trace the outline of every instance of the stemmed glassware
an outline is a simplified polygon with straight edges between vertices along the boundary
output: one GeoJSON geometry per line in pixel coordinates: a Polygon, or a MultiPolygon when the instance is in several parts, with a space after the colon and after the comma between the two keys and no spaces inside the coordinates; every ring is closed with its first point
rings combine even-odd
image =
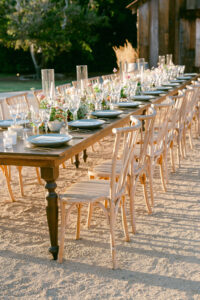
{"type": "Polygon", "coordinates": [[[73,116],[73,120],[76,120],[77,118],[77,113],[80,103],[80,96],[78,94],[74,94],[71,99],[72,101],[70,103],[70,109],[72,112],[73,116]]]}
{"type": "Polygon", "coordinates": [[[41,114],[40,112],[35,110],[32,105],[30,109],[31,111],[31,120],[33,124],[36,128],[37,135],[38,133],[39,135],[39,125],[41,124],[42,120],[41,114]]]}
{"type": "Polygon", "coordinates": [[[14,125],[16,125],[17,121],[18,114],[19,110],[19,104],[14,104],[9,106],[9,110],[11,117],[13,120],[14,125]]]}
{"type": "Polygon", "coordinates": [[[39,115],[40,113],[40,118],[44,124],[45,130],[46,135],[48,132],[48,123],[50,116],[50,108],[46,108],[48,109],[40,109],[39,115]]]}

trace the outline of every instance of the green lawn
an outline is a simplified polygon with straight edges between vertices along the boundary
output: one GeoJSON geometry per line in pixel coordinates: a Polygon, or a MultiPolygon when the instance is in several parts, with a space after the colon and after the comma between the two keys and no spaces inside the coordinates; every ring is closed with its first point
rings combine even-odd
{"type": "MultiPolygon", "coordinates": [[[[42,88],[41,84],[41,80],[20,80],[17,76],[6,74],[0,74],[0,93],[7,92],[20,91],[24,91],[29,90],[33,88],[36,89],[40,89],[42,88]]],[[[55,82],[57,87],[58,84],[59,85],[72,81],[71,77],[70,79],[60,80],[55,82]]]]}
{"type": "MultiPolygon", "coordinates": [[[[25,91],[32,89],[40,89],[42,88],[41,84],[41,80],[21,80],[15,75],[17,74],[0,74],[0,93],[6,92],[25,91]]],[[[67,74],[65,79],[61,80],[56,80],[55,82],[56,86],[70,82],[77,79],[75,79],[75,74],[71,73],[72,74],[67,74]]],[[[89,77],[99,76],[103,75],[101,73],[97,72],[93,72],[89,74],[89,77]]]]}

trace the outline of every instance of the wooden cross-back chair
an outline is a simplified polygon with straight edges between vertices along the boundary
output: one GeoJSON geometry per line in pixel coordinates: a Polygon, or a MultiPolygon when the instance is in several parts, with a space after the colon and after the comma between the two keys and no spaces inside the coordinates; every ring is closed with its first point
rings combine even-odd
{"type": "Polygon", "coordinates": [[[166,160],[166,154],[167,156],[165,144],[167,138],[170,118],[171,113],[174,102],[170,99],[167,100],[159,104],[155,104],[155,107],[157,112],[154,127],[154,131],[151,144],[149,150],[147,154],[148,164],[149,176],[149,180],[151,188],[150,190],[152,205],[154,202],[154,195],[153,190],[154,192],[153,183],[153,177],[156,164],[158,164],[160,168],[160,173],[163,190],[166,191],[166,182],[167,178],[165,162],[166,160]]]}
{"type": "Polygon", "coordinates": [[[9,107],[12,105],[16,105],[20,103],[22,103],[26,105],[28,110],[30,110],[30,105],[28,99],[28,93],[21,93],[23,94],[18,94],[13,96],[7,97],[5,98],[6,102],[9,107]]]}
{"type": "MultiPolygon", "coordinates": [[[[10,106],[19,104],[20,103],[24,103],[22,104],[26,105],[28,112],[30,109],[30,105],[28,99],[28,93],[23,93],[21,94],[16,95],[9,97],[8,97],[5,99],[9,109],[10,106]]],[[[17,168],[19,176],[19,180],[20,186],[21,195],[24,196],[24,192],[22,174],[22,166],[18,166],[15,168],[17,168]]],[[[36,167],[36,173],[39,185],[40,184],[42,184],[42,182],[40,176],[39,168],[36,167]]],[[[9,174],[9,180],[11,180],[11,170],[9,165],[9,172],[5,172],[5,177],[6,176],[7,176],[6,174],[9,174]]],[[[13,201],[14,201],[14,197],[10,195],[12,200],[13,201]]],[[[6,180],[8,180],[7,177],[6,180]]]]}
{"type": "MultiPolygon", "coordinates": [[[[127,186],[129,192],[130,198],[130,214],[131,218],[132,232],[135,233],[136,231],[135,213],[134,206],[134,202],[136,187],[138,179],[143,186],[145,202],[147,207],[148,213],[153,212],[149,203],[147,191],[146,179],[148,175],[147,160],[147,156],[146,158],[148,148],[151,142],[154,127],[154,123],[156,115],[156,112],[153,105],[147,109],[144,115],[131,116],[131,123],[134,122],[135,118],[139,119],[143,125],[140,129],[137,139],[137,143],[135,149],[135,158],[131,166],[131,172],[128,173],[128,177],[127,186]]],[[[111,175],[111,171],[112,161],[107,159],[105,162],[94,167],[88,171],[90,179],[94,179],[97,178],[106,180],[110,179],[111,175]]],[[[121,161],[122,160],[118,159],[117,164],[116,181],[119,178],[121,170],[121,161]]],[[[90,227],[93,206],[89,204],[88,219],[88,227],[90,227]]]]}
{"type": "Polygon", "coordinates": [[[189,101],[187,101],[186,108],[185,130],[185,134],[184,137],[186,137],[186,133],[188,132],[190,147],[192,150],[193,148],[192,127],[193,120],[194,122],[196,131],[196,135],[198,136],[198,126],[196,126],[196,122],[198,119],[198,112],[197,108],[199,107],[199,101],[200,85],[199,85],[192,84],[185,87],[191,91],[191,93],[189,99],[189,101]]]}
{"type": "Polygon", "coordinates": [[[67,84],[60,85],[56,87],[57,90],[61,96],[65,97],[66,93],[66,90],[72,87],[71,84],[72,83],[65,83],[67,84]]]}
{"type": "Polygon", "coordinates": [[[200,84],[199,80],[195,81],[192,81],[192,85],[193,84],[196,86],[198,86],[199,90],[197,94],[196,108],[195,121],[196,121],[195,124],[197,124],[196,133],[197,138],[199,137],[200,133],[200,84]]]}
{"type": "Polygon", "coordinates": [[[196,91],[192,88],[188,88],[179,92],[180,96],[184,91],[185,95],[183,105],[182,104],[179,122],[178,133],[180,137],[179,138],[181,141],[180,151],[179,156],[180,156],[179,161],[179,166],[180,164],[180,159],[181,157],[185,158],[186,156],[186,136],[187,130],[189,133],[189,141],[191,149],[193,147],[192,142],[191,123],[188,123],[188,119],[192,112],[194,103],[194,91],[196,91]]]}
{"type": "Polygon", "coordinates": [[[109,75],[105,75],[101,76],[103,80],[110,80],[111,81],[115,79],[116,77],[116,75],[114,74],[107,74],[109,75]]]}
{"type": "Polygon", "coordinates": [[[15,198],[12,190],[10,176],[10,168],[9,170],[8,166],[4,165],[0,165],[0,169],[1,169],[6,179],[6,182],[10,198],[13,203],[15,200],[15,198]]]}
{"type": "MultiPolygon", "coordinates": [[[[184,118],[185,102],[185,93],[182,91],[179,95],[173,96],[171,98],[175,103],[173,106],[170,118],[170,122],[169,123],[167,139],[165,144],[166,148],[166,153],[170,152],[170,153],[172,172],[175,172],[176,168],[175,163],[174,152],[174,148],[175,144],[177,147],[177,151],[178,165],[180,168],[180,163],[183,151],[182,139],[183,135],[184,123],[185,116],[184,118]]],[[[167,167],[167,153],[166,155],[166,170],[168,169],[167,167]]]]}
{"type": "Polygon", "coordinates": [[[93,85],[94,84],[99,84],[100,82],[100,76],[98,76],[94,77],[88,78],[88,83],[93,85]]]}
{"type": "Polygon", "coordinates": [[[40,101],[39,96],[42,92],[42,90],[36,90],[32,92],[34,93],[33,94],[37,104],[38,104],[38,109],[40,107],[40,103],[41,99],[40,101]]]}
{"type": "Polygon", "coordinates": [[[110,230],[110,242],[113,268],[116,268],[116,256],[115,233],[115,224],[120,202],[121,204],[121,210],[124,230],[126,241],[129,241],[129,237],[125,211],[125,204],[126,182],[130,164],[134,155],[134,149],[141,124],[141,122],[135,118],[133,121],[134,123],[132,127],[118,128],[112,130],[115,136],[114,149],[112,159],[111,174],[110,181],[102,180],[88,180],[79,182],[66,189],[65,193],[59,195],[61,211],[61,226],[60,243],[58,259],[60,263],[62,262],[64,246],[65,228],[68,221],[69,215],[74,206],[78,208],[76,239],[79,239],[80,235],[80,229],[81,207],[82,205],[91,203],[100,207],[106,215],[110,230]],[[121,154],[121,172],[116,182],[117,166],[118,160],[117,158],[120,150],[121,142],[123,145],[123,150],[121,154]],[[103,204],[103,203],[106,199],[108,203],[108,209],[103,204]],[[126,143],[122,143],[125,138],[126,143]],[[69,206],[66,211],[67,204],[69,206]]]}

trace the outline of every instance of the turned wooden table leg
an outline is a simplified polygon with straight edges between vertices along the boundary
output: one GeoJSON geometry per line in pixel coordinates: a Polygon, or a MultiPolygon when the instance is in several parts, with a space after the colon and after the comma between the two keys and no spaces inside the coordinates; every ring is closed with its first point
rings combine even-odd
{"type": "Polygon", "coordinates": [[[83,159],[86,164],[87,161],[87,157],[88,157],[86,148],[84,151],[83,149],[83,159]]]}
{"type": "Polygon", "coordinates": [[[75,160],[74,165],[75,163],[76,168],[79,168],[80,163],[79,158],[79,154],[75,155],[75,160]]]}
{"type": "Polygon", "coordinates": [[[53,255],[53,259],[56,260],[57,258],[59,246],[58,248],[58,201],[57,203],[58,196],[55,190],[57,186],[55,182],[59,175],[59,170],[58,166],[53,168],[41,168],[41,176],[46,182],[45,188],[47,189],[46,199],[47,201],[47,205],[46,209],[49,231],[51,246],[48,251],[53,255]]]}

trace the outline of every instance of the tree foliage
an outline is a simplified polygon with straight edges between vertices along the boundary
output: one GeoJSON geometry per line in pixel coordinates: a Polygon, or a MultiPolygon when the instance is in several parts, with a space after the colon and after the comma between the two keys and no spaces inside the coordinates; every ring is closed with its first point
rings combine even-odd
{"type": "Polygon", "coordinates": [[[86,58],[86,63],[90,62],[97,66],[101,64],[103,60],[109,62],[109,58],[115,56],[112,52],[112,46],[122,44],[128,39],[135,34],[134,19],[129,11],[125,9],[127,1],[117,0],[21,0],[0,0],[0,42],[7,46],[16,49],[31,50],[31,54],[36,68],[44,67],[50,59],[51,61],[61,53],[64,53],[70,57],[75,53],[75,58],[80,59],[80,57],[86,58]],[[128,36],[123,33],[128,32],[128,36]],[[131,30],[130,23],[133,25],[131,30]],[[106,53],[110,54],[104,57],[106,53]]]}

